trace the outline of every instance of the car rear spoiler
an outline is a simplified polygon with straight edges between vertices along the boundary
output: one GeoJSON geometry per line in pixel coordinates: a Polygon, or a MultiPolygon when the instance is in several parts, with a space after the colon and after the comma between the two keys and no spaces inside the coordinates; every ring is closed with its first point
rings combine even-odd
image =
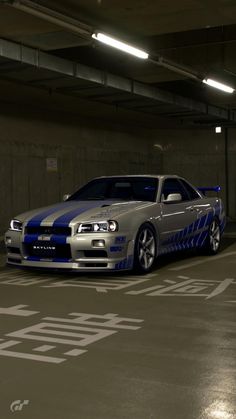
{"type": "Polygon", "coordinates": [[[220,192],[221,188],[219,185],[218,186],[208,187],[198,187],[198,190],[201,192],[205,195],[206,195],[206,192],[211,191],[213,191],[217,193],[220,192]]]}

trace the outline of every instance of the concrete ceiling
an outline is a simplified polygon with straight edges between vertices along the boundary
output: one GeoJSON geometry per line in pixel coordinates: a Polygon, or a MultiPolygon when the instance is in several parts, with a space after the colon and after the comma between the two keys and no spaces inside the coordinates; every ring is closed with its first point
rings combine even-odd
{"type": "MultiPolygon", "coordinates": [[[[0,79],[24,84],[90,100],[142,113],[170,119],[182,124],[201,124],[223,122],[227,124],[235,124],[236,94],[231,95],[219,92],[180,72],[167,69],[152,62],[140,61],[125,54],[104,46],[93,41],[90,36],[80,35],[69,29],[13,7],[12,2],[0,0],[0,39],[15,42],[7,47],[15,51],[22,45],[32,48],[32,54],[36,54],[39,49],[47,54],[47,60],[59,57],[67,62],[81,64],[85,77],[81,77],[81,72],[62,75],[60,68],[60,78],[51,67],[36,66],[34,62],[24,62],[16,55],[12,55],[6,52],[1,53],[0,72],[0,79]],[[111,75],[116,82],[110,85],[99,78],[101,74],[105,74],[104,78],[111,81],[111,75]],[[139,83],[139,94],[131,87],[139,83]],[[92,71],[97,71],[97,78],[91,79],[92,71]],[[132,86],[127,88],[128,80],[132,86]]],[[[236,0],[170,0],[167,4],[166,0],[112,0],[37,0],[34,4],[45,7],[61,14],[68,20],[79,23],[90,31],[99,30],[117,37],[147,50],[155,60],[160,56],[182,68],[187,67],[190,73],[213,77],[236,88],[236,0]]]]}

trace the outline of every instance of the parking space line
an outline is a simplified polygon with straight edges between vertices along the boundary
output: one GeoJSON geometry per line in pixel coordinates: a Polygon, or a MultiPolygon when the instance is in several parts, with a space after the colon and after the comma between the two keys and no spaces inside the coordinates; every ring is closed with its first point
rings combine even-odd
{"type": "Polygon", "coordinates": [[[168,270],[173,271],[179,271],[183,269],[185,269],[202,264],[210,262],[214,262],[217,260],[225,258],[225,257],[234,256],[236,255],[236,251],[232,252],[230,252],[223,254],[218,255],[213,257],[211,256],[197,261],[189,263],[179,266],[173,268],[169,268],[168,270]]]}

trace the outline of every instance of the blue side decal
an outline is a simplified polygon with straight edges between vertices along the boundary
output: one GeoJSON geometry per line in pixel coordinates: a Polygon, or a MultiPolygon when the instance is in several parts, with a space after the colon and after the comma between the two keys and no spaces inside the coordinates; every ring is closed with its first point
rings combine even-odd
{"type": "Polygon", "coordinates": [[[198,229],[202,229],[200,228],[204,227],[207,217],[207,215],[204,215],[200,220],[200,222],[198,228],[198,229]]]}
{"type": "Polygon", "coordinates": [[[125,267],[130,268],[133,266],[133,255],[129,255],[128,258],[127,262],[127,266],[125,267]]]}
{"type": "Polygon", "coordinates": [[[208,231],[204,231],[201,238],[201,241],[199,241],[199,247],[202,247],[203,246],[206,239],[208,235],[208,231]]]}
{"type": "Polygon", "coordinates": [[[197,246],[202,247],[206,239],[207,235],[207,230],[199,231],[209,226],[214,216],[213,212],[210,212],[183,229],[179,232],[168,238],[163,244],[167,248],[161,253],[167,253],[179,250],[189,249],[197,246]]]}
{"type": "Polygon", "coordinates": [[[119,246],[111,246],[110,249],[111,252],[121,252],[123,249],[123,247],[119,246]]]}
{"type": "Polygon", "coordinates": [[[119,262],[115,265],[115,269],[119,270],[124,269],[128,269],[132,267],[133,263],[133,256],[131,255],[129,255],[128,258],[126,258],[119,262]]]}
{"type": "Polygon", "coordinates": [[[115,244],[124,243],[126,242],[126,236],[117,236],[115,239],[115,244]]]}

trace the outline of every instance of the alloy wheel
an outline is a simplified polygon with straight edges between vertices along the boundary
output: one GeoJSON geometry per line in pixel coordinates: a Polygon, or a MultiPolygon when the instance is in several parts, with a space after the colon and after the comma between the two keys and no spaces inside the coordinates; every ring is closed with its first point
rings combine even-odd
{"type": "Polygon", "coordinates": [[[210,246],[213,252],[217,252],[218,249],[220,244],[220,228],[218,223],[215,219],[211,224],[209,232],[210,246]]]}
{"type": "Polygon", "coordinates": [[[139,264],[142,269],[146,271],[150,269],[153,264],[155,257],[156,245],[155,241],[154,234],[151,228],[147,227],[144,227],[140,232],[138,239],[138,258],[139,264]]]}

